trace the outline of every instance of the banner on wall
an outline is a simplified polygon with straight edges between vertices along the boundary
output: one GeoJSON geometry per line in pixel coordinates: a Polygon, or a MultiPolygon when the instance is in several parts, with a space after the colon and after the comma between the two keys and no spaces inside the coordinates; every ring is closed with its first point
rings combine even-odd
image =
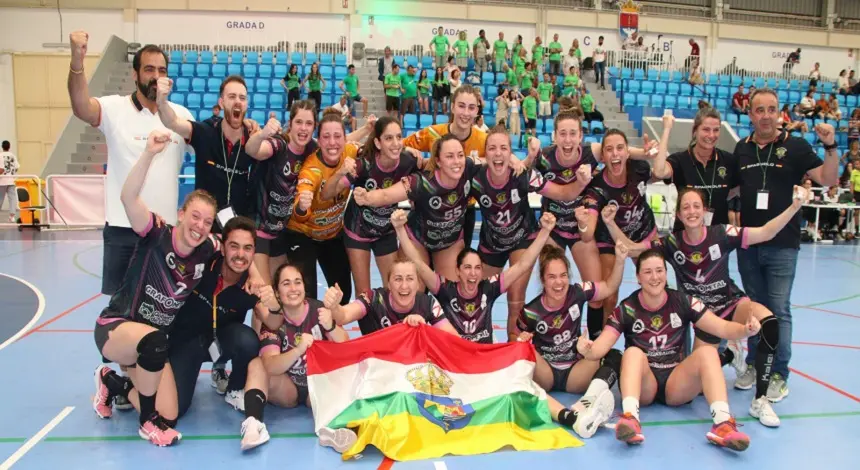
{"type": "Polygon", "coordinates": [[[641,7],[631,0],[628,0],[620,6],[619,17],[619,30],[622,40],[625,40],[634,33],[638,32],[639,28],[639,12],[641,7]]]}

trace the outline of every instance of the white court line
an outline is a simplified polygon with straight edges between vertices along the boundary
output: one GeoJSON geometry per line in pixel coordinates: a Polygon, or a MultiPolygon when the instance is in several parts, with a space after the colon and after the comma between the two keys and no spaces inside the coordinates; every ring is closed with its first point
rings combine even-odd
{"type": "MultiPolygon", "coordinates": [[[[447,465],[442,461],[437,461],[435,462],[434,463],[434,469],[437,470],[448,470],[447,465]]],[[[0,470],[4,470],[1,467],[0,470]]]]}
{"type": "Polygon", "coordinates": [[[75,409],[70,406],[65,408],[31,438],[27,441],[14,453],[0,465],[0,470],[8,470],[52,430],[75,409]]]}
{"type": "Polygon", "coordinates": [[[20,278],[6,274],[0,272],[0,276],[4,276],[19,282],[27,286],[36,294],[38,301],[38,308],[31,320],[16,333],[0,345],[0,350],[2,350],[10,344],[14,342],[21,336],[27,332],[37,322],[44,312],[45,306],[45,298],[39,289],[29,282],[20,278]]]}

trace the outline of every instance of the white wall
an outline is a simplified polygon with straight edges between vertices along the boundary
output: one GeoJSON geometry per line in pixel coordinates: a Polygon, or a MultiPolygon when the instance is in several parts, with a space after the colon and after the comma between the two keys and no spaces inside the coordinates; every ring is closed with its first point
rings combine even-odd
{"type": "Polygon", "coordinates": [[[849,48],[830,48],[799,45],[791,46],[784,44],[761,42],[756,43],[739,40],[720,39],[715,49],[708,52],[712,58],[709,62],[713,67],[714,71],[720,70],[730,63],[733,57],[737,57],[737,65],[742,69],[781,72],[784,64],[789,53],[801,47],[801,62],[793,68],[795,73],[805,74],[812,69],[815,62],[819,62],[823,75],[835,78],[841,69],[851,69],[856,67],[856,57],[849,57],[849,48]]]}
{"type": "MultiPolygon", "coordinates": [[[[604,46],[610,50],[621,50],[622,40],[617,29],[580,28],[559,26],[548,26],[548,37],[543,39],[545,43],[551,41],[554,34],[559,34],[559,42],[566,48],[570,47],[573,39],[578,39],[584,57],[591,56],[593,50],[598,41],[599,36],[604,36],[604,46]]],[[[683,36],[653,32],[639,32],[644,39],[644,43],[650,47],[652,43],[658,49],[667,54],[671,49],[676,58],[686,57],[690,52],[689,40],[692,36],[683,36]],[[657,40],[660,33],[662,37],[657,40]]],[[[704,36],[693,36],[698,43],[704,55],[706,47],[706,40],[704,36]]]]}
{"type": "MultiPolygon", "coordinates": [[[[0,30],[0,50],[19,52],[49,52],[57,49],[42,48],[42,44],[48,42],[54,43],[59,42],[68,44],[70,32],[81,29],[89,33],[89,49],[99,54],[113,34],[129,40],[134,29],[123,23],[122,10],[62,10],[62,31],[60,27],[60,21],[57,11],[53,9],[40,9],[0,8],[0,16],[2,23],[0,30]]],[[[69,53],[65,49],[62,53],[69,53]]]]}
{"type": "Polygon", "coordinates": [[[340,41],[340,36],[346,36],[349,31],[349,20],[347,15],[322,15],[304,14],[258,13],[163,11],[139,11],[138,16],[138,40],[142,43],[148,43],[228,45],[275,45],[280,41],[288,41],[292,44],[300,41],[307,42],[311,48],[316,43],[340,41]]]}
{"type": "Polygon", "coordinates": [[[452,45],[457,39],[458,32],[464,29],[467,33],[467,38],[470,43],[478,36],[479,30],[484,29],[490,43],[497,39],[499,32],[504,32],[506,41],[510,44],[518,35],[522,35],[525,45],[534,40],[535,34],[535,24],[527,24],[503,23],[428,19],[419,19],[389,16],[375,16],[371,18],[365,15],[361,17],[360,27],[353,27],[351,33],[351,42],[364,42],[366,47],[379,49],[390,46],[395,49],[403,49],[410,48],[414,45],[423,45],[427,53],[429,44],[439,26],[442,26],[452,45]]]}
{"type": "Polygon", "coordinates": [[[17,154],[17,147],[14,96],[14,84],[12,60],[11,54],[6,54],[0,53],[0,141],[7,140],[12,144],[12,152],[17,154]]]}

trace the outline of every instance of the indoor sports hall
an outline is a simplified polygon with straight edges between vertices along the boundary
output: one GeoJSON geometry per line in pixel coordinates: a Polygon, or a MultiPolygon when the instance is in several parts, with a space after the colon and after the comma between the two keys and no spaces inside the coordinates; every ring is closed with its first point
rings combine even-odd
{"type": "MultiPolygon", "coordinates": [[[[703,468],[856,468],[851,442],[860,423],[860,376],[853,371],[860,354],[860,252],[856,239],[860,224],[860,163],[860,88],[853,77],[860,66],[860,2],[845,0],[751,0],[730,5],[716,0],[615,1],[603,0],[367,0],[204,2],[116,2],[92,0],[0,0],[0,140],[10,143],[0,154],[0,286],[0,368],[7,378],[0,393],[0,470],[63,468],[232,468],[246,466],[309,469],[509,469],[540,466],[703,468]],[[583,145],[602,142],[609,129],[621,129],[632,149],[661,138],[667,116],[674,121],[668,153],[690,148],[698,109],[705,107],[721,112],[716,147],[729,153],[756,133],[757,118],[748,104],[750,89],[771,89],[793,132],[825,166],[838,153],[838,183],[826,186],[811,180],[811,196],[798,213],[800,239],[788,320],[792,324],[789,394],[772,406],[782,423],[770,429],[748,414],[754,391],[735,389],[736,369],[723,367],[732,415],[751,443],[743,453],[710,445],[705,436],[713,420],[704,396],[676,408],[657,404],[641,407],[642,446],[616,441],[614,425],[622,411],[621,391],[614,386],[615,412],[606,425],[579,447],[545,451],[518,451],[508,448],[488,453],[396,462],[371,445],[352,461],[319,443],[311,410],[301,405],[289,410],[268,404],[264,413],[270,441],[245,453],[240,448],[243,416],[215,392],[211,359],[202,364],[191,406],[176,427],[183,439],[163,449],[141,439],[137,412],[114,409],[112,419],[100,419],[93,411],[93,372],[103,359],[94,342],[95,321],[111,298],[103,294],[104,232],[111,202],[110,174],[131,171],[131,165],[108,165],[117,146],[110,142],[138,123],[119,122],[111,137],[73,114],[68,82],[80,64],[91,97],[143,93],[132,60],[147,43],[159,46],[168,60],[163,75],[172,79],[169,102],[186,108],[194,122],[219,116],[225,76],[241,75],[248,93],[245,117],[264,129],[273,118],[286,129],[290,120],[288,78],[295,64],[300,98],[313,98],[303,79],[316,71],[326,83],[318,95],[322,109],[343,102],[349,106],[343,120],[347,132],[363,129],[370,116],[396,115],[404,138],[430,126],[456,125],[455,113],[443,99],[441,112],[423,111],[418,92],[415,109],[387,109],[387,68],[400,63],[402,74],[434,72],[442,57],[481,93],[482,125],[508,127],[512,154],[524,161],[528,153],[526,104],[520,100],[523,122],[506,97],[519,48],[549,77],[554,63],[563,64],[560,83],[546,114],[537,116],[533,135],[545,149],[557,141],[554,122],[560,95],[571,96],[585,109],[581,138],[583,145]],[[86,32],[83,62],[69,65],[76,46],[72,32],[86,32]],[[366,108],[340,85],[357,76],[366,108]],[[549,43],[561,43],[561,58],[554,58],[549,43]],[[501,55],[494,55],[498,40],[506,44],[501,55]],[[454,45],[467,40],[463,53],[454,45]]],[[[180,205],[202,176],[199,154],[189,143],[177,160],[176,179],[155,182],[180,205]]],[[[661,236],[674,228],[677,193],[674,185],[655,180],[642,192],[661,236]]],[[[491,306],[494,343],[507,342],[508,303],[503,295],[491,306]]],[[[634,264],[627,260],[619,293],[620,300],[639,289],[634,264]]],[[[535,267],[527,284],[526,303],[542,294],[541,279],[535,267]]],[[[743,289],[737,251],[729,260],[731,278],[743,289]]],[[[484,220],[479,210],[474,234],[467,244],[477,249],[484,220]]],[[[370,261],[370,286],[383,286],[376,261],[370,261]]],[[[319,300],[329,287],[322,268],[316,271],[319,300]]],[[[551,392],[564,406],[573,405],[581,395],[551,392]]],[[[357,322],[343,325],[351,339],[361,336],[357,322]]],[[[133,129],[124,138],[145,141],[148,133],[133,129]]],[[[540,218],[541,196],[530,194],[530,204],[540,218]]],[[[571,283],[582,280],[571,259],[571,283]]],[[[669,268],[668,285],[676,288],[674,272],[669,268]]],[[[229,168],[209,161],[211,167],[226,173],[229,168]]],[[[785,184],[804,185],[806,177],[785,184]]]]}

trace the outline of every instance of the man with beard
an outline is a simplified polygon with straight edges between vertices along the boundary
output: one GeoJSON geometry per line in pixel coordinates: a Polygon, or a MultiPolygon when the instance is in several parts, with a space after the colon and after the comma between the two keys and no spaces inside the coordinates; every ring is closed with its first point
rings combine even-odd
{"type": "MultiPolygon", "coordinates": [[[[157,98],[158,112],[162,122],[167,128],[175,132],[195,149],[195,189],[202,189],[213,195],[218,203],[219,221],[223,224],[234,215],[250,216],[253,212],[250,184],[257,163],[245,151],[245,144],[250,135],[260,128],[253,120],[245,120],[248,103],[248,95],[245,80],[239,75],[230,75],[221,83],[218,104],[223,111],[224,117],[216,116],[201,122],[187,120],[176,113],[167,99],[172,87],[172,80],[165,77],[159,78],[157,86],[157,98]]],[[[220,231],[213,225],[213,233],[220,231]]]]}

